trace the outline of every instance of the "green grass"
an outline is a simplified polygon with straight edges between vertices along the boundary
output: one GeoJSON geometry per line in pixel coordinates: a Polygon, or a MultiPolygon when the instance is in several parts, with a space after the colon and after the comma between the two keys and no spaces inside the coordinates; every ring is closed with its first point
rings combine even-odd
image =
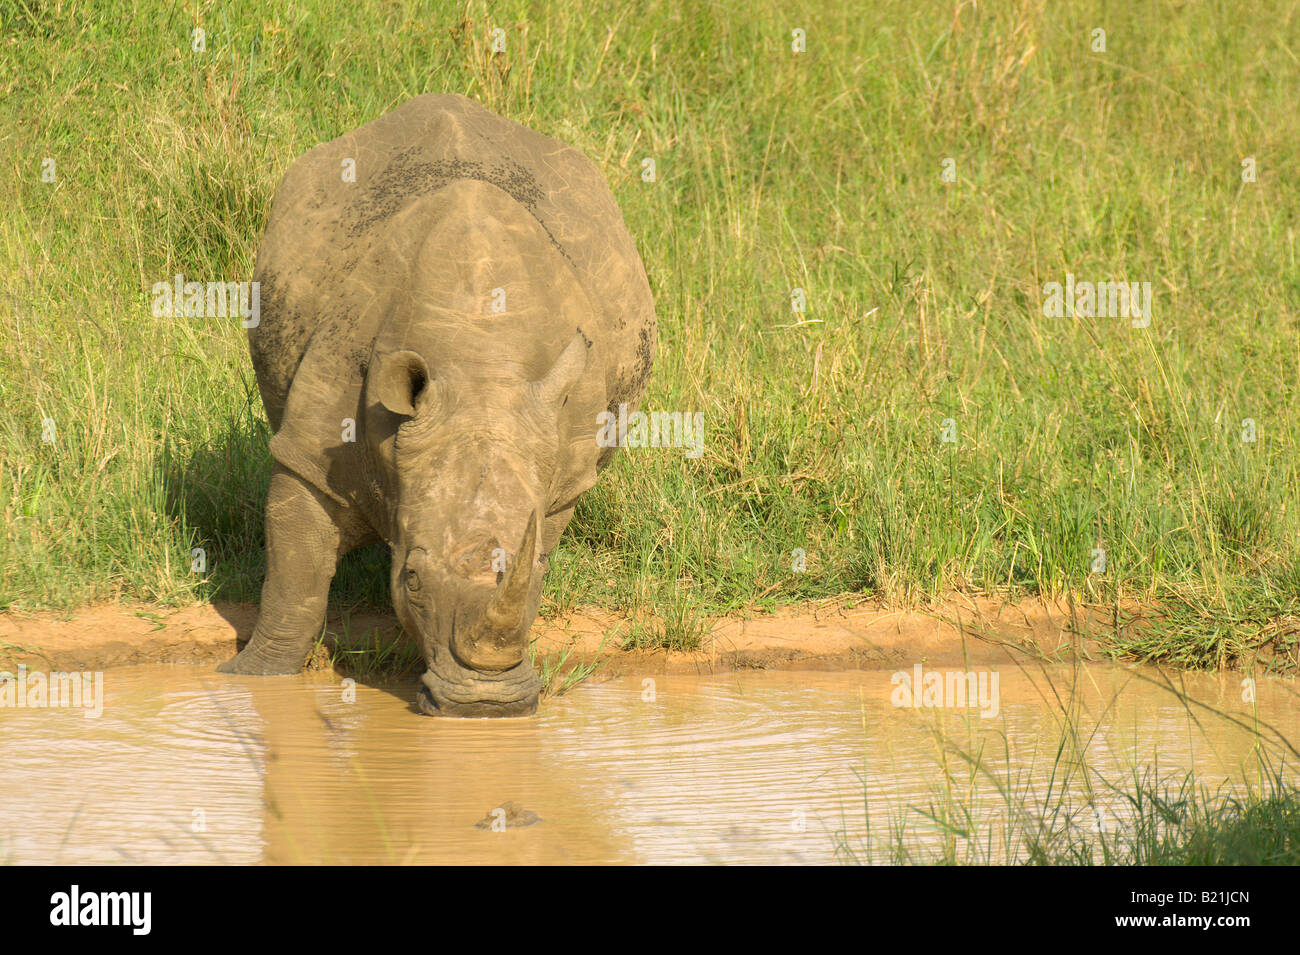
{"type": "MultiPolygon", "coordinates": [[[[644,258],[660,314],[660,352],[646,407],[705,413],[705,455],[646,448],[625,453],[584,499],[553,563],[547,608],[596,604],[634,614],[660,610],[660,580],[673,581],[669,609],[683,617],[855,592],[909,605],[950,591],[1061,595],[1103,605],[1131,599],[1164,608],[1173,624],[1124,652],[1190,666],[1223,665],[1283,636],[1300,603],[1300,412],[1296,397],[1300,114],[1295,109],[1300,23],[1294,4],[1031,2],[977,5],[889,0],[874,4],[635,2],[619,10],[589,2],[291,4],[274,16],[257,3],[0,0],[0,430],[0,609],[71,608],[95,600],[258,599],[269,437],[237,323],[152,318],[149,287],[179,272],[201,281],[249,279],[274,186],[293,158],[425,91],[456,91],[581,149],[602,167],[644,258]],[[1152,327],[1134,330],[1125,319],[1047,318],[1042,309],[1044,282],[1078,278],[1152,283],[1152,327]],[[807,30],[808,52],[791,53],[791,28],[807,30]],[[192,547],[206,549],[207,573],[191,573],[192,547]],[[506,32],[507,53],[489,53],[490,30],[506,32]],[[1242,183],[1242,158],[1255,157],[1259,181],[1242,183]],[[193,27],[207,30],[207,52],[190,50],[193,27]],[[1090,33],[1105,28],[1107,52],[1091,52],[1090,33]],[[793,288],[806,290],[807,312],[791,312],[793,288]],[[645,157],[657,160],[657,182],[640,179],[645,157]],[[56,181],[41,181],[43,158],[55,159],[56,181]],[[939,440],[943,421],[953,419],[956,443],[939,440]],[[1257,425],[1255,442],[1241,440],[1244,418],[1257,425]]],[[[333,595],[347,603],[385,604],[384,553],[372,550],[346,560],[333,595]]]]}
{"type": "Polygon", "coordinates": [[[1014,817],[993,830],[1005,851],[991,850],[986,840],[991,832],[977,828],[985,823],[944,799],[914,812],[944,830],[938,848],[918,849],[908,840],[908,819],[895,819],[883,839],[874,844],[840,831],[834,836],[837,859],[848,864],[1037,865],[1183,866],[1300,865],[1300,789],[1278,776],[1269,776],[1262,788],[1236,792],[1198,787],[1192,775],[1162,780],[1139,774],[1115,787],[1130,812],[1122,823],[1105,832],[1096,827],[1097,814],[1085,809],[1055,814],[1041,806],[1017,807],[1014,817]]]}
{"type": "Polygon", "coordinates": [[[705,649],[705,639],[711,628],[709,620],[690,602],[677,599],[670,593],[665,593],[655,604],[660,610],[660,616],[634,619],[626,624],[620,640],[620,648],[626,650],[649,650],[694,651],[705,649]]]}
{"type": "Polygon", "coordinates": [[[322,667],[336,668],[342,675],[363,679],[384,679],[410,675],[424,666],[422,652],[415,642],[401,634],[382,637],[377,630],[359,638],[353,635],[350,623],[346,617],[342,623],[342,633],[333,635],[333,639],[327,643],[323,632],[312,652],[308,665],[312,666],[317,660],[322,667]]]}
{"type": "Polygon", "coordinates": [[[930,725],[937,752],[936,778],[926,802],[892,806],[885,819],[873,819],[863,776],[866,828],[857,832],[846,823],[832,834],[836,858],[848,864],[1033,865],[1300,865],[1300,795],[1294,770],[1300,750],[1265,721],[1219,710],[1193,698],[1171,679],[1137,674],[1137,678],[1161,685],[1184,710],[1190,749],[1206,748],[1228,775],[1211,788],[1190,772],[1159,774],[1160,752],[1149,763],[1123,759],[1121,776],[1107,758],[1118,693],[1091,719],[1081,705],[1084,678],[1076,665],[1064,679],[1054,679],[1047,667],[1035,674],[1056,725],[1054,733],[1045,726],[1040,742],[1051,758],[1042,766],[1025,751],[1025,737],[1015,749],[1007,732],[980,733],[979,718],[964,721],[964,733],[950,733],[940,724],[930,725]],[[1230,753],[1216,753],[1205,728],[1219,722],[1248,732],[1249,755],[1235,768],[1230,753]]]}
{"type": "Polygon", "coordinates": [[[529,660],[536,670],[544,695],[558,697],[584,682],[595,674],[604,662],[599,657],[606,641],[603,638],[595,652],[594,659],[588,660],[585,654],[577,661],[571,660],[574,648],[572,644],[566,645],[561,651],[541,657],[537,656],[535,643],[529,646],[529,660]]]}

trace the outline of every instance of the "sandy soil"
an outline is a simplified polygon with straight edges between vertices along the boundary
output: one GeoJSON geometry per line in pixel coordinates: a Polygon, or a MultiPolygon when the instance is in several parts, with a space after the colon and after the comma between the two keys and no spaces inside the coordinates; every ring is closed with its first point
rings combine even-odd
{"type": "MultiPolygon", "coordinates": [[[[618,646],[625,619],[596,609],[536,622],[532,631],[539,657],[564,655],[568,665],[604,658],[602,671],[610,675],[632,672],[707,672],[746,668],[793,669],[877,669],[917,663],[984,665],[1009,662],[1025,655],[1065,660],[1075,651],[1087,660],[1105,657],[1093,636],[1114,629],[1110,612],[1077,609],[1073,620],[1068,607],[1037,600],[1010,604],[990,598],[955,598],[929,610],[898,611],[871,604],[835,600],[784,608],[774,613],[717,619],[701,650],[692,652],[622,651],[618,646]]],[[[251,633],[258,612],[255,604],[218,603],[172,611],[156,607],[121,605],[91,607],[71,615],[0,615],[0,668],[22,664],[62,670],[96,670],[146,663],[214,663],[229,658],[251,633]]],[[[391,642],[399,633],[392,614],[374,610],[330,615],[328,633],[341,647],[391,642]]]]}

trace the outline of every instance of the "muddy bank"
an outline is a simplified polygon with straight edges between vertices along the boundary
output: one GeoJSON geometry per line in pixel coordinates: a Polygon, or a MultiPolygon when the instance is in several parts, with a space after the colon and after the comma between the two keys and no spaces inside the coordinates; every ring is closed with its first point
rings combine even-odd
{"type": "MultiPolygon", "coordinates": [[[[626,673],[708,673],[744,669],[879,669],[914,663],[992,665],[1029,657],[1054,660],[1107,660],[1107,637],[1116,632],[1117,618],[1112,609],[1074,608],[1037,599],[1011,603],[989,598],[954,598],[931,610],[899,611],[868,602],[828,601],[785,608],[773,613],[718,618],[698,651],[621,650],[627,619],[606,611],[588,610],[536,622],[532,634],[538,660],[565,658],[566,666],[603,660],[602,672],[610,676],[626,673]]],[[[255,604],[217,603],[171,611],[157,607],[122,605],[92,607],[74,614],[0,615],[0,667],[25,664],[58,669],[96,670],[151,663],[215,663],[229,658],[251,633],[258,613],[255,604]]],[[[392,613],[375,610],[336,612],[329,616],[326,641],[332,648],[384,647],[404,638],[392,613]]],[[[1121,627],[1141,627],[1142,616],[1131,609],[1124,611],[1121,627]]]]}

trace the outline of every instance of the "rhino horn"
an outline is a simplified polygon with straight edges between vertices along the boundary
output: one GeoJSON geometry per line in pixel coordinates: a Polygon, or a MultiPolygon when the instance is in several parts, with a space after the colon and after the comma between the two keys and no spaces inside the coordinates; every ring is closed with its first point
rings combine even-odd
{"type": "Polygon", "coordinates": [[[469,665],[480,670],[504,670],[516,666],[523,659],[527,646],[526,613],[531,584],[537,537],[537,513],[534,509],[530,516],[523,540],[504,578],[498,586],[479,624],[466,632],[463,638],[453,637],[458,655],[469,665]]]}
{"type": "Polygon", "coordinates": [[[495,629],[513,629],[519,627],[522,621],[532,581],[532,566],[534,562],[537,533],[537,514],[535,509],[530,515],[522,542],[487,612],[488,623],[495,629]]]}

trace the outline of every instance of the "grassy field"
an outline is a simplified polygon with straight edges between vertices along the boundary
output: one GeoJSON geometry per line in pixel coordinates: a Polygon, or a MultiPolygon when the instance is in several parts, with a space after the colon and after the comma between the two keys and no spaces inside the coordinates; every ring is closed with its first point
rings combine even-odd
{"type": "MultiPolygon", "coordinates": [[[[0,0],[0,286],[6,318],[0,329],[0,609],[67,608],[98,600],[258,599],[269,435],[237,321],[153,318],[149,288],[177,273],[199,280],[248,280],[274,187],[293,158],[423,92],[458,92],[581,149],[603,168],[644,258],[660,316],[660,350],[647,408],[704,412],[705,454],[653,448],[627,451],[585,498],[553,562],[547,610],[592,603],[636,613],[666,608],[680,624],[701,614],[856,592],[907,605],[953,591],[1055,595],[1103,605],[1132,599],[1167,610],[1166,624],[1116,649],[1187,666],[1225,664],[1263,643],[1292,640],[1300,604],[1300,442],[1297,227],[1300,222],[1300,14],[1295,3],[918,2],[824,3],[496,3],[290,3],[273,16],[259,3],[0,0]],[[1150,322],[1045,314],[1046,283],[1077,280],[1151,283],[1150,322]],[[207,572],[191,572],[191,547],[206,549],[207,572]]],[[[334,583],[338,602],[386,604],[385,553],[352,555],[334,583]]]]}

